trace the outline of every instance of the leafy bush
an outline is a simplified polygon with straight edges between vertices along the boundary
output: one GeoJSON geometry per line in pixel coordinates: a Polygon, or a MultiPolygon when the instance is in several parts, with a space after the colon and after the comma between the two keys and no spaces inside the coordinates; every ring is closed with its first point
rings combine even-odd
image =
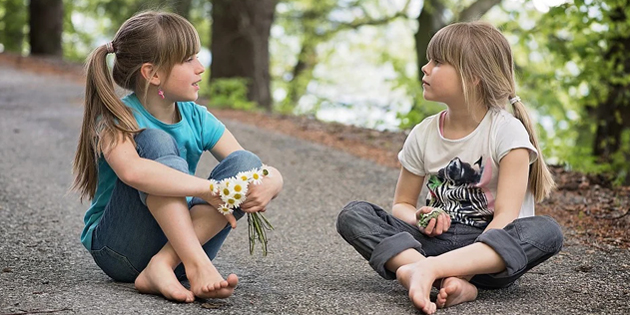
{"type": "Polygon", "coordinates": [[[230,78],[228,79],[215,79],[208,85],[203,86],[200,92],[201,96],[209,99],[208,104],[209,107],[222,108],[229,108],[243,110],[253,110],[256,106],[255,102],[249,101],[247,97],[247,79],[241,78],[230,78]]]}

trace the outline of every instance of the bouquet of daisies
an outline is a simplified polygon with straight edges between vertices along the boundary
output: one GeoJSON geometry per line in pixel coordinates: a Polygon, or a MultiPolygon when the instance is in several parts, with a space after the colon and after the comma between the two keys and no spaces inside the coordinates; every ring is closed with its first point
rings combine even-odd
{"type": "MultiPolygon", "coordinates": [[[[212,193],[219,195],[224,203],[218,207],[218,211],[225,215],[230,214],[246,200],[246,195],[250,184],[257,185],[262,183],[263,177],[270,176],[268,166],[264,165],[260,168],[256,168],[246,172],[242,172],[233,177],[228,178],[218,181],[210,179],[210,189],[212,193]]],[[[253,253],[256,240],[258,240],[262,246],[263,256],[267,256],[267,243],[266,230],[273,230],[273,227],[263,214],[259,212],[247,213],[250,256],[253,253]]]]}

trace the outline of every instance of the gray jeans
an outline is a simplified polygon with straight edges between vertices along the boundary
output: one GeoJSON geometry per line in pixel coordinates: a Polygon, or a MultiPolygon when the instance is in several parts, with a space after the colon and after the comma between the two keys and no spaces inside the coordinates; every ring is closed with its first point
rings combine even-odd
{"type": "Polygon", "coordinates": [[[518,219],[509,224],[503,229],[493,229],[483,233],[483,229],[453,222],[447,232],[435,237],[429,237],[419,231],[418,228],[392,216],[378,206],[365,201],[354,201],[345,206],[337,218],[337,232],[362,255],[379,275],[386,279],[395,279],[395,273],[386,269],[385,265],[388,260],[407,249],[413,248],[426,257],[438,255],[477,242],[482,242],[493,248],[504,259],[507,269],[497,274],[483,274],[474,276],[470,282],[481,288],[488,289],[502,288],[510,285],[530,269],[558,253],[562,247],[563,239],[561,228],[552,218],[545,216],[536,216],[518,219]]]}

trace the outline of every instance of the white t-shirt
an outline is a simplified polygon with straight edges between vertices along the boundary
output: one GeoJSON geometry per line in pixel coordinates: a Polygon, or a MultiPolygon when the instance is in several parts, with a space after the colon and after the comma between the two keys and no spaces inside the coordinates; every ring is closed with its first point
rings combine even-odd
{"type": "MultiPolygon", "coordinates": [[[[489,110],[475,130],[464,138],[453,140],[444,138],[441,132],[445,111],[427,118],[413,128],[398,156],[399,160],[404,168],[412,173],[426,178],[420,197],[426,196],[426,205],[443,209],[449,213],[452,220],[473,226],[484,228],[492,219],[497,188],[499,167],[499,161],[513,149],[526,147],[530,152],[530,164],[536,160],[537,152],[529,140],[529,136],[521,121],[505,110],[489,110]]],[[[528,188],[518,217],[534,216],[534,196],[528,188]]]]}

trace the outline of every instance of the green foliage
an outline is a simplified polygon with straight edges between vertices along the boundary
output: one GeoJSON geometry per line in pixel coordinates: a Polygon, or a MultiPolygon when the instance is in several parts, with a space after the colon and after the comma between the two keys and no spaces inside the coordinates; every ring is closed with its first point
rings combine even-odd
{"type": "Polygon", "coordinates": [[[279,89],[286,92],[286,96],[275,105],[274,110],[287,113],[300,111],[312,112],[316,110],[319,105],[307,109],[297,108],[302,96],[307,95],[317,99],[314,103],[318,104],[329,103],[324,97],[313,91],[309,84],[313,82],[321,83],[327,80],[332,81],[331,76],[324,77],[315,71],[318,64],[328,63],[335,56],[336,44],[345,41],[343,37],[344,33],[352,32],[357,33],[363,26],[383,26],[404,15],[405,10],[379,0],[297,0],[293,1],[281,1],[278,5],[274,27],[282,32],[282,37],[272,37],[271,65],[270,71],[274,80],[273,84],[275,89],[279,89]]]}
{"type": "Polygon", "coordinates": [[[0,51],[5,51],[17,53],[25,53],[28,45],[26,36],[28,27],[27,14],[27,4],[25,0],[0,0],[0,44],[4,47],[0,51]]]}
{"type": "MultiPolygon", "coordinates": [[[[63,38],[64,58],[69,60],[84,61],[90,51],[100,44],[113,38],[116,32],[125,21],[136,13],[145,10],[152,10],[173,11],[174,0],[105,0],[101,1],[79,0],[64,0],[64,33],[63,38]]],[[[209,0],[192,0],[191,11],[188,18],[198,31],[203,47],[209,47],[210,31],[209,13],[210,7],[209,0]]],[[[14,0],[0,0],[1,1],[16,1],[14,0]]]]}
{"type": "MultiPolygon", "coordinates": [[[[629,69],[630,58],[627,54],[627,48],[617,47],[621,40],[630,38],[630,19],[618,17],[618,12],[625,10],[627,17],[629,1],[595,0],[588,1],[577,0],[572,3],[553,8],[547,14],[537,17],[535,27],[523,30],[520,24],[522,12],[510,12],[515,19],[505,24],[505,29],[518,36],[515,60],[518,66],[522,86],[520,94],[525,94],[524,99],[535,107],[540,118],[549,118],[541,133],[546,144],[545,152],[548,156],[557,157],[557,162],[568,164],[571,168],[588,173],[604,173],[612,175],[617,184],[627,180],[630,167],[627,162],[630,153],[628,129],[622,133],[621,148],[606,159],[593,156],[595,143],[595,131],[601,122],[597,120],[597,107],[604,106],[614,108],[626,106],[630,98],[608,99],[611,90],[624,86],[629,87],[630,77],[629,69]]],[[[618,110],[608,113],[621,122],[621,115],[618,110]]]]}
{"type": "Polygon", "coordinates": [[[208,88],[202,88],[199,95],[209,99],[208,107],[225,108],[229,108],[243,110],[252,110],[256,108],[256,103],[248,100],[247,95],[247,79],[241,78],[231,78],[227,79],[216,79],[212,81],[210,85],[204,85],[208,88]]]}

